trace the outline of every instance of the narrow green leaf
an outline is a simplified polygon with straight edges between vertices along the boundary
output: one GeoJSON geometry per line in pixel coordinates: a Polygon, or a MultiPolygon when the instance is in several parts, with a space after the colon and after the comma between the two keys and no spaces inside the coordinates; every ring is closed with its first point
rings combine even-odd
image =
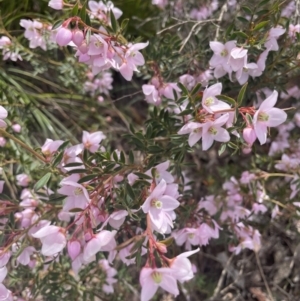
{"type": "Polygon", "coordinates": [[[126,27],[127,28],[129,21],[129,20],[127,17],[125,20],[124,18],[121,24],[121,27],[122,31],[125,31],[126,27]]]}
{"type": "Polygon", "coordinates": [[[87,2],[85,2],[85,3],[82,7],[80,13],[80,17],[83,22],[86,22],[86,6],[87,2]]]}
{"type": "Polygon", "coordinates": [[[258,7],[264,6],[266,4],[271,0],[262,0],[258,5],[258,7]]]}
{"type": "Polygon", "coordinates": [[[117,34],[117,32],[119,29],[119,25],[116,19],[112,10],[110,10],[110,16],[111,22],[111,26],[115,34],[116,32],[117,34]]]}
{"type": "Polygon", "coordinates": [[[226,101],[228,103],[234,105],[232,106],[236,106],[236,101],[232,98],[225,95],[217,95],[216,97],[217,99],[226,101]]]}
{"type": "Polygon", "coordinates": [[[38,191],[39,189],[43,187],[47,184],[51,177],[51,173],[49,172],[47,173],[36,183],[34,187],[34,191],[38,191]]]}
{"type": "Polygon", "coordinates": [[[185,95],[188,95],[189,93],[188,89],[180,82],[178,82],[177,85],[182,91],[185,95]]]}
{"type": "Polygon", "coordinates": [[[135,194],[131,186],[127,183],[126,184],[126,191],[129,196],[132,200],[135,200],[135,194]]]}
{"type": "Polygon", "coordinates": [[[64,152],[60,152],[55,158],[52,163],[52,167],[56,167],[60,162],[61,164],[61,162],[63,158],[64,152]]]}
{"type": "Polygon", "coordinates": [[[78,12],[78,1],[74,6],[71,13],[71,16],[77,16],[78,12]]]}
{"type": "Polygon", "coordinates": [[[68,170],[68,174],[75,174],[75,173],[79,174],[83,174],[89,171],[85,169],[73,169],[69,171],[68,170]]]}
{"type": "Polygon", "coordinates": [[[129,152],[129,162],[130,164],[134,164],[134,155],[131,149],[129,152]]]}
{"type": "Polygon", "coordinates": [[[239,93],[237,99],[237,103],[238,107],[241,106],[241,105],[243,101],[244,97],[248,84],[248,82],[244,84],[239,93]]]}
{"type": "Polygon", "coordinates": [[[69,141],[66,141],[62,143],[57,150],[57,152],[65,150],[65,149],[69,143],[69,141]]]}
{"type": "Polygon", "coordinates": [[[85,176],[79,179],[78,182],[78,183],[82,183],[87,182],[96,178],[100,175],[97,174],[92,174],[85,176]]]}
{"type": "Polygon", "coordinates": [[[58,20],[53,24],[52,29],[53,30],[59,27],[60,25],[61,27],[61,24],[65,21],[63,20],[58,20]]]}
{"type": "Polygon", "coordinates": [[[192,89],[191,94],[193,96],[197,94],[201,88],[202,87],[201,83],[197,83],[199,84],[196,84],[194,88],[192,89]]]}
{"type": "Polygon", "coordinates": [[[244,5],[244,6],[241,7],[242,10],[247,14],[248,14],[252,15],[253,13],[251,9],[249,7],[244,5]]]}
{"type": "Polygon", "coordinates": [[[270,21],[263,21],[261,22],[254,27],[253,31],[256,31],[261,29],[266,26],[269,22],[270,21]]]}
{"type": "Polygon", "coordinates": [[[221,156],[221,155],[226,149],[226,144],[222,144],[218,152],[218,155],[221,156]]]}

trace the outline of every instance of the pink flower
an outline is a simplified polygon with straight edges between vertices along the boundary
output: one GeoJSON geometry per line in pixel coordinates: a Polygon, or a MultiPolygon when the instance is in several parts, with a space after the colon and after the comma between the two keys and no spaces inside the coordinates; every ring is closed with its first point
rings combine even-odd
{"type": "Polygon", "coordinates": [[[71,42],[72,38],[72,31],[70,29],[63,27],[62,27],[58,29],[56,36],[56,43],[60,46],[65,46],[69,44],[71,42]]]}
{"type": "Polygon", "coordinates": [[[152,85],[146,84],[142,86],[142,88],[143,92],[146,97],[145,99],[148,103],[152,104],[157,105],[161,104],[162,99],[158,91],[154,85],[152,85]]]}
{"type": "Polygon", "coordinates": [[[60,140],[53,141],[52,139],[46,139],[46,141],[42,147],[41,146],[41,150],[44,155],[45,156],[51,158],[52,156],[57,150],[64,141],[60,140]]]}
{"type": "Polygon", "coordinates": [[[2,283],[5,278],[7,274],[7,270],[6,266],[2,266],[4,267],[0,267],[0,283],[2,283]]]}
{"type": "Polygon", "coordinates": [[[16,176],[17,181],[17,185],[21,186],[26,187],[29,185],[30,179],[28,175],[26,174],[20,174],[16,176]]]}
{"type": "Polygon", "coordinates": [[[33,247],[29,246],[30,247],[26,247],[17,258],[17,260],[20,264],[24,265],[28,265],[30,262],[30,256],[37,250],[33,247]]]}
{"type": "Polygon", "coordinates": [[[191,90],[195,85],[195,78],[192,76],[188,74],[187,74],[180,76],[179,81],[181,83],[189,90],[191,90]]]}
{"type": "Polygon", "coordinates": [[[244,139],[247,143],[249,147],[252,146],[252,145],[256,139],[257,138],[254,130],[253,127],[249,126],[245,128],[244,127],[243,133],[243,137],[244,139]]]}
{"type": "Polygon", "coordinates": [[[119,69],[120,72],[125,79],[129,81],[131,80],[133,75],[133,71],[138,71],[136,67],[141,66],[145,64],[145,61],[143,55],[138,51],[148,46],[149,42],[146,43],[140,43],[134,44],[129,47],[126,52],[122,63],[119,69]]]}
{"type": "Polygon", "coordinates": [[[50,0],[49,4],[47,5],[50,7],[57,10],[62,10],[63,8],[63,0],[50,0]]]}
{"type": "Polygon", "coordinates": [[[106,138],[102,131],[95,132],[93,133],[89,133],[85,131],[83,131],[82,142],[85,148],[89,150],[90,152],[94,153],[97,151],[102,140],[106,138]]]}
{"type": "Polygon", "coordinates": [[[273,93],[266,99],[262,103],[259,108],[256,112],[253,118],[253,125],[255,133],[261,145],[266,143],[268,127],[275,127],[281,124],[286,121],[287,115],[284,111],[278,108],[273,108],[277,101],[278,93],[277,91],[273,91],[273,93]]]}
{"type": "Polygon", "coordinates": [[[275,27],[277,28],[271,28],[269,32],[268,38],[264,45],[269,51],[277,51],[279,48],[277,41],[278,37],[285,33],[286,29],[279,27],[275,27]]]}
{"type": "Polygon", "coordinates": [[[71,261],[75,260],[80,253],[81,251],[81,245],[79,241],[77,240],[70,240],[67,245],[68,253],[70,257],[73,260],[71,261]]]}
{"type": "Polygon", "coordinates": [[[141,207],[144,213],[149,213],[150,218],[152,223],[154,224],[157,229],[161,229],[162,232],[165,227],[164,227],[166,223],[172,226],[172,221],[170,215],[173,210],[179,206],[179,202],[174,198],[168,195],[164,195],[167,188],[167,183],[163,178],[159,184],[158,184],[147,198],[144,203],[141,207]]]}
{"type": "Polygon", "coordinates": [[[162,9],[166,7],[164,6],[167,6],[168,2],[168,0],[152,0],[152,4],[155,5],[156,5],[160,8],[162,9]]]}
{"type": "Polygon", "coordinates": [[[77,182],[78,179],[79,181],[79,177],[76,173],[64,179],[60,182],[61,187],[62,188],[58,189],[58,193],[62,194],[67,196],[64,203],[63,210],[64,211],[68,211],[72,209],[77,208],[84,209],[88,204],[90,200],[89,195],[85,187],[77,182]]]}
{"type": "Polygon", "coordinates": [[[172,269],[168,268],[156,268],[152,269],[152,268],[145,267],[141,269],[140,278],[140,283],[142,287],[141,296],[141,301],[147,301],[151,299],[155,294],[158,288],[159,287],[176,296],[179,294],[176,278],[174,276],[172,269]]]}
{"type": "Polygon", "coordinates": [[[214,141],[225,142],[231,141],[230,140],[230,136],[227,130],[221,127],[227,122],[229,116],[228,112],[214,121],[210,121],[205,123],[203,127],[202,138],[202,148],[203,150],[207,150],[210,148],[214,141]]]}
{"type": "Polygon", "coordinates": [[[202,137],[202,129],[204,124],[196,122],[189,122],[183,126],[178,132],[179,135],[187,134],[190,133],[188,141],[190,147],[191,147],[197,143],[202,137]]]}
{"type": "Polygon", "coordinates": [[[66,245],[66,238],[62,228],[52,225],[46,225],[35,233],[32,236],[41,240],[42,244],[42,248],[41,253],[45,256],[52,256],[62,251],[66,245]]]}
{"type": "Polygon", "coordinates": [[[0,300],[7,301],[12,301],[14,300],[12,295],[11,291],[6,288],[1,282],[0,285],[0,300]]]}
{"type": "Polygon", "coordinates": [[[217,111],[227,109],[231,107],[226,103],[217,99],[216,96],[221,94],[222,90],[222,85],[221,83],[217,83],[205,89],[203,93],[202,101],[202,105],[204,109],[208,112],[212,114],[217,111]]]}
{"type": "Polygon", "coordinates": [[[231,50],[230,55],[230,57],[228,63],[231,66],[232,70],[236,72],[244,67],[247,63],[247,54],[248,50],[246,49],[241,48],[237,47],[235,47],[231,50]]]}
{"type": "Polygon", "coordinates": [[[173,272],[173,274],[180,283],[184,282],[189,280],[193,278],[194,275],[191,262],[186,258],[196,253],[201,249],[197,248],[196,250],[185,252],[175,257],[172,262],[170,267],[173,272]]]}
{"type": "Polygon", "coordinates": [[[12,125],[12,128],[14,132],[19,133],[21,132],[21,126],[19,124],[16,124],[12,125]]]}
{"type": "Polygon", "coordinates": [[[214,76],[217,78],[224,76],[226,73],[230,73],[232,72],[231,67],[228,63],[232,49],[236,46],[236,41],[229,41],[225,43],[225,45],[219,42],[213,41],[214,42],[210,42],[210,47],[213,51],[214,53],[212,57],[209,62],[210,66],[214,68],[216,68],[214,72],[214,76]]]}
{"type": "Polygon", "coordinates": [[[116,230],[112,231],[103,230],[97,234],[93,236],[91,240],[90,239],[84,248],[83,257],[84,261],[90,262],[96,254],[100,251],[113,251],[116,246],[116,242],[114,238],[115,234],[118,232],[114,231],[116,230]]]}
{"type": "Polygon", "coordinates": [[[166,170],[169,168],[170,163],[169,161],[165,161],[165,162],[159,164],[149,170],[144,173],[152,178],[152,174],[154,174],[157,185],[162,179],[168,184],[172,183],[174,182],[174,178],[171,174],[171,173],[166,170]]]}

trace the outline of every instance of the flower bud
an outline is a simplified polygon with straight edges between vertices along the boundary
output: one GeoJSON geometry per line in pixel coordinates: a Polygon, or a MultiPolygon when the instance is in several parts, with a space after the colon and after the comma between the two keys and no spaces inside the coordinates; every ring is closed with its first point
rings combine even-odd
{"type": "Polygon", "coordinates": [[[73,241],[69,241],[67,246],[68,252],[69,255],[72,260],[72,261],[79,255],[81,250],[81,246],[79,242],[80,241],[74,240],[73,241]]]}
{"type": "Polygon", "coordinates": [[[69,41],[70,43],[72,39],[72,34],[71,30],[68,29],[64,27],[61,27],[58,31],[56,37],[56,41],[58,45],[63,46],[64,46],[68,45],[69,41]]]}
{"type": "Polygon", "coordinates": [[[244,140],[248,143],[249,146],[253,146],[252,145],[256,139],[257,138],[254,130],[252,127],[247,127],[245,128],[244,128],[243,132],[243,136],[244,140]]]}
{"type": "Polygon", "coordinates": [[[14,132],[19,133],[21,132],[21,126],[19,124],[16,124],[12,125],[12,128],[14,132]]]}
{"type": "Polygon", "coordinates": [[[78,47],[79,51],[83,54],[86,54],[88,51],[88,46],[86,42],[87,41],[83,41],[81,45],[79,46],[78,47]]]}
{"type": "Polygon", "coordinates": [[[50,7],[57,10],[62,10],[63,8],[63,0],[50,0],[49,4],[47,5],[50,7]]]}
{"type": "Polygon", "coordinates": [[[75,45],[79,47],[82,43],[84,39],[84,35],[82,31],[78,29],[75,29],[72,34],[73,34],[72,37],[72,41],[73,41],[75,45]]]}

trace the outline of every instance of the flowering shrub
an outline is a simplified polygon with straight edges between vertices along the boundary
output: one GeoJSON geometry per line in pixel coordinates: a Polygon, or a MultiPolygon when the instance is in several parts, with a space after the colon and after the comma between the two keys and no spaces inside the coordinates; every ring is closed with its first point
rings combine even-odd
{"type": "MultiPolygon", "coordinates": [[[[9,5],[2,11],[0,46],[2,57],[0,80],[1,90],[0,123],[1,169],[0,194],[0,300],[59,300],[67,296],[71,300],[117,300],[131,296],[144,301],[155,298],[164,292],[190,300],[198,300],[211,297],[223,301],[222,276],[217,286],[215,276],[209,279],[199,262],[200,256],[226,255],[255,254],[264,289],[270,300],[294,293],[292,289],[288,292],[268,285],[260,261],[265,241],[273,224],[287,225],[296,233],[294,240],[299,243],[298,225],[300,180],[299,173],[299,88],[295,82],[299,74],[300,26],[298,22],[300,7],[295,1],[254,1],[251,7],[244,1],[185,1],[181,0],[145,1],[72,1],[52,0],[39,3],[28,1],[19,6],[9,5]],[[205,283],[209,281],[214,284],[214,289],[204,290],[205,283]],[[194,287],[187,284],[194,280],[194,287]]],[[[259,294],[250,287],[251,292],[257,299],[259,294]]]]}

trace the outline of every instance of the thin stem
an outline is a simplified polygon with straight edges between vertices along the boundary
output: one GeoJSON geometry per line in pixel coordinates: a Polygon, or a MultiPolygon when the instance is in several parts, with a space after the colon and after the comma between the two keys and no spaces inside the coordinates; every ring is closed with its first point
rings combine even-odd
{"type": "Polygon", "coordinates": [[[33,155],[40,160],[45,163],[47,163],[47,161],[44,157],[39,154],[26,144],[20,140],[18,139],[14,136],[5,131],[4,129],[0,128],[0,134],[7,137],[8,138],[14,141],[29,152],[33,155]]]}

